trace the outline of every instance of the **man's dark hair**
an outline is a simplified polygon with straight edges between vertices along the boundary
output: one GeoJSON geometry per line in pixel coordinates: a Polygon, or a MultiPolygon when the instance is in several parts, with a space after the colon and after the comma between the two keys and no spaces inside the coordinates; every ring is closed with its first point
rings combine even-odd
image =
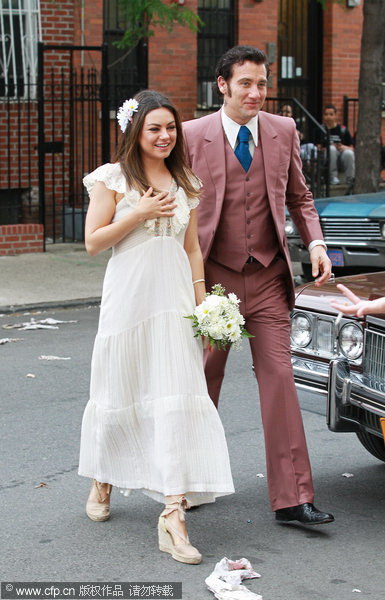
{"type": "Polygon", "coordinates": [[[327,109],[333,109],[336,114],[337,112],[337,107],[336,109],[335,105],[331,104],[328,104],[324,106],[324,112],[327,109]]]}
{"type": "Polygon", "coordinates": [[[259,64],[264,64],[266,68],[267,78],[271,72],[267,61],[267,57],[263,51],[257,48],[250,46],[235,46],[226,51],[221,57],[216,65],[215,74],[216,81],[220,75],[227,83],[233,74],[233,65],[238,64],[242,64],[246,61],[250,61],[259,64]]]}

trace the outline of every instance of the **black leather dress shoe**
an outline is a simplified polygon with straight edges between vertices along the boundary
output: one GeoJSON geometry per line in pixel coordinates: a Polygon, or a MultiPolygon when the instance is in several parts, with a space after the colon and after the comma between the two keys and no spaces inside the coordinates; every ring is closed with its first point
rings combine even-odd
{"type": "Polygon", "coordinates": [[[321,512],[311,503],[305,503],[300,505],[286,508],[275,511],[276,519],[281,522],[298,521],[301,523],[309,525],[315,525],[327,523],[334,521],[334,516],[328,513],[321,512]]]}

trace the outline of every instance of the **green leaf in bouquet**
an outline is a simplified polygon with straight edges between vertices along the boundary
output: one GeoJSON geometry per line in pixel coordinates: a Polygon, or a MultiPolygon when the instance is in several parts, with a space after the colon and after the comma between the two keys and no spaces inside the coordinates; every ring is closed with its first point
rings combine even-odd
{"type": "Polygon", "coordinates": [[[218,283],[214,285],[213,284],[210,294],[205,294],[207,295],[214,294],[220,296],[225,296],[226,291],[224,287],[220,284],[218,283]]]}

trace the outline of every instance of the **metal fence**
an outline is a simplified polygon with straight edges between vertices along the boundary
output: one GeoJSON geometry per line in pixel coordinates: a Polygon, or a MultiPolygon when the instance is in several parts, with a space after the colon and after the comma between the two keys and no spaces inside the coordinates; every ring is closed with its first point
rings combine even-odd
{"type": "Polygon", "coordinates": [[[41,222],[44,227],[47,242],[78,241],[83,240],[84,223],[88,202],[88,197],[82,183],[83,176],[104,162],[108,162],[116,147],[118,132],[115,116],[118,107],[124,99],[136,92],[131,81],[117,76],[115,71],[111,81],[108,67],[107,46],[74,46],[46,45],[39,43],[38,48],[38,78],[31,79],[28,72],[23,83],[24,96],[11,98],[8,94],[0,103],[0,224],[29,223],[41,222]],[[82,68],[80,54],[85,51],[93,54],[94,68],[82,68]]]}
{"type": "Polygon", "coordinates": [[[343,100],[343,124],[347,127],[353,138],[355,138],[356,133],[357,129],[358,117],[358,112],[359,98],[350,98],[344,95],[343,100]]]}
{"type": "Polygon", "coordinates": [[[105,46],[68,46],[46,45],[39,43],[38,100],[38,174],[40,221],[44,226],[46,240],[54,241],[82,240],[87,200],[82,184],[82,176],[100,164],[108,161],[110,152],[107,58],[105,46]],[[84,69],[80,65],[80,52],[86,51],[94,54],[94,60],[101,68],[84,69]]]}

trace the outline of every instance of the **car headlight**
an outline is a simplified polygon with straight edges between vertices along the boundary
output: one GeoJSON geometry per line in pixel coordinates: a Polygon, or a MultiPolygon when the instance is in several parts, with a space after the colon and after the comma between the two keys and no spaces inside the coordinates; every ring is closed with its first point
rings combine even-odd
{"type": "Polygon", "coordinates": [[[380,227],[382,237],[385,238],[385,223],[383,223],[380,227]]]}
{"type": "Polygon", "coordinates": [[[355,323],[346,323],[340,330],[338,338],[340,348],[345,357],[351,360],[356,360],[361,356],[363,349],[363,332],[360,326],[355,323]]]}
{"type": "Polygon", "coordinates": [[[312,328],[311,321],[309,317],[303,313],[297,313],[292,317],[291,324],[291,340],[294,345],[301,348],[308,346],[311,341],[312,337],[312,328]]]}
{"type": "Polygon", "coordinates": [[[285,225],[285,234],[288,236],[292,236],[296,234],[297,232],[297,231],[293,222],[290,218],[286,218],[285,225]]]}

